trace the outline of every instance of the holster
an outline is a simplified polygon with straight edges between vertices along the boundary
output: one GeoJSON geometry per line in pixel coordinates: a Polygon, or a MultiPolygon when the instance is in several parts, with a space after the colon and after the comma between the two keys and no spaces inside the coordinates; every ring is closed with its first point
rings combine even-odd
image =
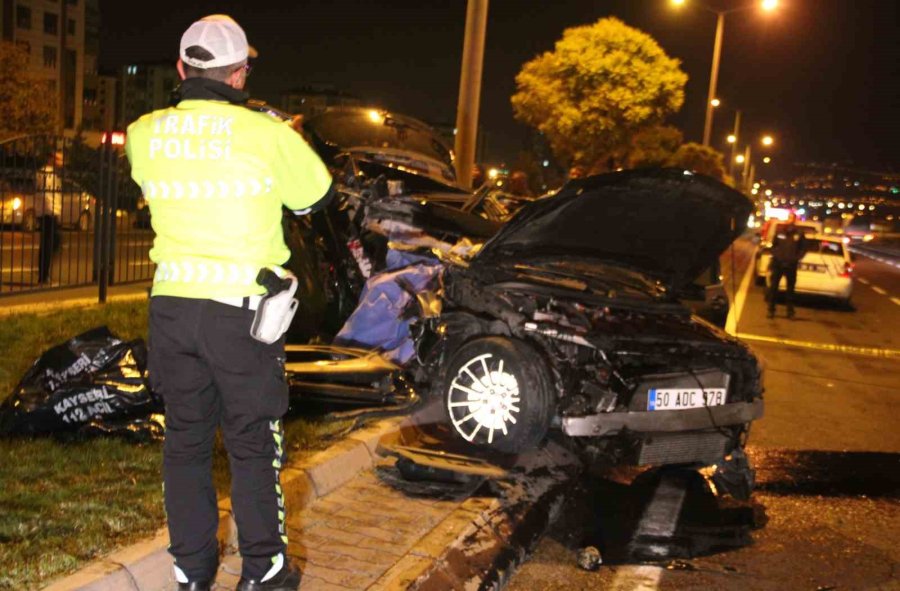
{"type": "Polygon", "coordinates": [[[254,339],[267,344],[276,343],[288,329],[299,305],[299,301],[293,297],[298,287],[297,277],[290,275],[280,277],[267,267],[260,271],[256,282],[265,287],[267,292],[261,300],[255,314],[250,333],[254,339]]]}

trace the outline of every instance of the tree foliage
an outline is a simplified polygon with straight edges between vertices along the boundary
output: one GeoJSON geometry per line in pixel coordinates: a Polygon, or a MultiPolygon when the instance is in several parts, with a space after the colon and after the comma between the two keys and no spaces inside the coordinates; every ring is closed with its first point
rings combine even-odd
{"type": "Polygon", "coordinates": [[[678,129],[671,126],[657,125],[642,130],[634,134],[631,138],[628,151],[625,155],[622,162],[625,168],[655,167],[663,166],[671,159],[683,142],[683,133],[678,129]]]}
{"type": "Polygon", "coordinates": [[[679,147],[666,164],[712,177],[721,181],[726,181],[726,174],[724,156],[715,149],[695,143],[687,143],[679,147]]]}
{"type": "Polygon", "coordinates": [[[665,117],[679,110],[684,102],[684,88],[688,77],[680,68],[680,61],[668,56],[651,36],[610,16],[590,25],[568,28],[552,50],[526,63],[516,77],[517,91],[511,99],[515,117],[545,133],[557,158],[593,170],[602,170],[621,165],[633,135],[646,128],[661,124],[665,117]]]}
{"type": "Polygon", "coordinates": [[[28,67],[29,55],[25,50],[10,42],[0,42],[0,140],[19,134],[53,133],[57,118],[56,98],[54,93],[48,92],[48,85],[46,80],[28,67]]]}

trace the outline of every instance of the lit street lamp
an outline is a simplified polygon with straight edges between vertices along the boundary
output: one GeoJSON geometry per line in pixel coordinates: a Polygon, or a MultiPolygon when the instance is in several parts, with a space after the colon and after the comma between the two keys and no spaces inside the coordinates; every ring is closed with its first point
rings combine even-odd
{"type": "Polygon", "coordinates": [[[771,135],[767,135],[762,137],[761,142],[763,146],[769,147],[773,145],[774,141],[774,140],[771,135]]]}
{"type": "Polygon", "coordinates": [[[716,108],[720,106],[721,102],[718,98],[714,98],[711,102],[711,106],[714,108],[716,108]]]}
{"type": "MultiPolygon", "coordinates": [[[[709,146],[712,131],[713,111],[717,104],[715,104],[717,83],[724,32],[724,22],[726,14],[751,9],[753,5],[742,6],[726,10],[718,10],[708,6],[702,2],[694,0],[694,3],[707,11],[717,15],[717,23],[712,62],[703,137],[703,146],[709,146]]],[[[778,5],[778,0],[763,0],[759,5],[765,12],[770,12],[776,9],[778,5]]],[[[669,0],[674,6],[681,6],[686,4],[686,0],[669,0]]]]}
{"type": "Polygon", "coordinates": [[[735,134],[729,134],[727,137],[727,142],[730,144],[735,144],[737,140],[737,138],[735,134]]]}

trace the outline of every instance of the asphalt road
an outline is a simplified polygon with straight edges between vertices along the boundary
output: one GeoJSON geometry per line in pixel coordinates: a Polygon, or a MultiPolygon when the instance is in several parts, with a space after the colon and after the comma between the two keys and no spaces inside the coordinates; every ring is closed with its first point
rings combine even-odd
{"type": "MultiPolygon", "coordinates": [[[[766,416],[755,424],[749,440],[749,454],[757,470],[757,488],[749,505],[712,498],[703,486],[690,491],[678,518],[678,532],[695,532],[697,520],[724,520],[730,525],[719,531],[718,548],[703,548],[694,537],[686,558],[640,563],[622,553],[656,487],[629,474],[608,474],[601,478],[588,478],[533,555],[510,581],[509,590],[602,589],[629,590],[784,589],[799,590],[900,589],[900,437],[896,409],[900,396],[900,268],[857,255],[855,288],[851,310],[822,300],[800,299],[795,320],[788,320],[781,305],[775,319],[766,319],[762,288],[750,285],[743,299],[743,311],[736,328],[766,364],[766,416]],[[601,548],[606,563],[593,573],[579,568],[576,563],[578,548],[590,544],[601,548]]],[[[752,260],[752,244],[743,240],[736,245],[737,274],[735,284],[740,285],[746,263],[752,260]]],[[[723,266],[728,284],[730,275],[727,254],[723,266]]]]}
{"type": "MultiPolygon", "coordinates": [[[[0,233],[0,294],[36,288],[39,284],[39,272],[41,240],[40,232],[25,232],[3,229],[0,233]]],[[[48,287],[73,286],[91,283],[94,279],[94,249],[95,233],[61,230],[59,248],[52,254],[48,287]]],[[[121,282],[148,279],[152,277],[153,267],[148,258],[148,253],[152,243],[152,233],[148,230],[130,230],[119,232],[111,253],[113,265],[113,278],[121,282]]]]}

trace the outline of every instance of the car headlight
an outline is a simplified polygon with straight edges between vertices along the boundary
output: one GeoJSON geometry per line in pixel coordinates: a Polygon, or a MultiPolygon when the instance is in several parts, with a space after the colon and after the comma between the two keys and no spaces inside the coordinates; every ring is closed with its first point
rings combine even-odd
{"type": "Polygon", "coordinates": [[[15,197],[12,201],[12,210],[15,211],[19,210],[22,206],[22,202],[21,198],[17,197],[15,197]]]}

